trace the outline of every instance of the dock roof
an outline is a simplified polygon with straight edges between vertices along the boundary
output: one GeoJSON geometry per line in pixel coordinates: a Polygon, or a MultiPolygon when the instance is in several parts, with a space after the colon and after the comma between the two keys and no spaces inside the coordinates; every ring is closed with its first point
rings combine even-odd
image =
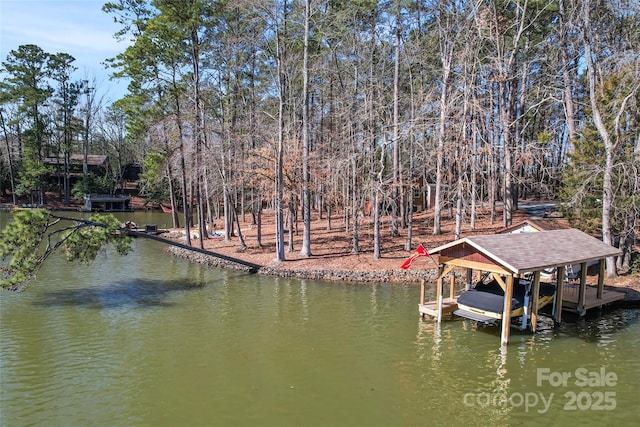
{"type": "Polygon", "coordinates": [[[447,264],[478,268],[488,271],[495,271],[514,274],[537,271],[550,268],[602,259],[621,254],[620,250],[576,229],[561,229],[535,233],[501,234],[470,236],[441,246],[428,251],[430,255],[440,255],[447,264]]]}

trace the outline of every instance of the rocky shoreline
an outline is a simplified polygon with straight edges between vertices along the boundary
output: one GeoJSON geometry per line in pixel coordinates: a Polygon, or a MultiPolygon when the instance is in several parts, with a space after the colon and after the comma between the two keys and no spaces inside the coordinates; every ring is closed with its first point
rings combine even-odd
{"type": "MultiPolygon", "coordinates": [[[[434,283],[437,276],[437,269],[426,269],[404,270],[400,269],[384,270],[352,270],[330,269],[305,269],[285,268],[281,262],[273,261],[267,265],[259,268],[256,273],[276,277],[313,280],[333,282],[417,284],[423,279],[430,283],[434,283]]],[[[235,263],[210,255],[199,253],[176,247],[170,246],[165,250],[175,256],[208,266],[243,271],[251,271],[249,267],[235,263]]],[[[640,292],[630,287],[612,286],[605,286],[607,290],[617,291],[625,294],[625,299],[612,303],[612,307],[625,308],[640,308],[640,292]]]]}
{"type": "MultiPolygon", "coordinates": [[[[257,273],[270,276],[289,278],[314,280],[338,282],[351,282],[372,283],[376,282],[405,284],[418,283],[423,279],[430,281],[436,280],[437,274],[436,269],[418,270],[404,270],[400,269],[386,270],[362,270],[306,269],[284,268],[281,262],[274,261],[269,264],[258,269],[257,273]]],[[[250,271],[249,267],[238,264],[209,255],[199,253],[176,247],[168,247],[167,251],[178,257],[209,266],[242,271],[250,271]]]]}

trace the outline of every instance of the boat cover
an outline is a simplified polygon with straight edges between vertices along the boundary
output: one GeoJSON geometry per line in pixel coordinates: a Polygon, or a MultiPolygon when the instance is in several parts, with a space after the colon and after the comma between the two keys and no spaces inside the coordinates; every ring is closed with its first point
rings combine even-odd
{"type": "MultiPolygon", "coordinates": [[[[494,313],[502,313],[504,306],[504,292],[497,281],[493,280],[487,284],[480,282],[476,287],[461,294],[458,298],[459,304],[494,313]]],[[[517,277],[514,282],[512,301],[512,311],[522,307],[529,282],[524,280],[520,281],[517,277]]],[[[544,297],[553,296],[555,289],[554,285],[540,283],[540,288],[539,297],[544,297]]]]}

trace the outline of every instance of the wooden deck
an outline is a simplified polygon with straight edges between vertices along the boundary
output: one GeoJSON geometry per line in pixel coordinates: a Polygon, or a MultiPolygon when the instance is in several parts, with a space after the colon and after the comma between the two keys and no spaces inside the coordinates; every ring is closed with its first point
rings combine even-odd
{"type": "MultiPolygon", "coordinates": [[[[604,290],[601,299],[597,299],[597,287],[593,286],[586,286],[583,306],[584,310],[603,306],[610,303],[624,299],[625,294],[620,292],[604,290]]],[[[564,310],[574,311],[578,309],[580,295],[579,294],[579,286],[572,284],[565,284],[563,292],[562,304],[564,310]]]]}
{"type": "MultiPolygon", "coordinates": [[[[585,290],[585,294],[583,306],[584,310],[600,307],[611,303],[617,301],[624,299],[625,293],[604,290],[601,300],[597,298],[597,287],[593,286],[587,286],[585,290]]],[[[562,300],[563,300],[562,307],[564,311],[575,312],[577,311],[579,300],[579,286],[572,284],[564,284],[562,300]]],[[[437,318],[438,314],[437,309],[437,301],[429,301],[424,304],[419,304],[419,312],[422,316],[426,315],[437,318]]],[[[442,312],[443,316],[451,315],[458,309],[457,296],[453,298],[448,297],[443,299],[443,307],[442,312]]]]}
{"type": "MultiPolygon", "coordinates": [[[[436,301],[431,301],[424,304],[419,304],[419,311],[421,315],[428,315],[432,317],[438,317],[437,305],[436,301]]],[[[444,298],[442,312],[443,316],[446,315],[451,315],[454,311],[458,309],[457,297],[452,298],[444,298]]]]}

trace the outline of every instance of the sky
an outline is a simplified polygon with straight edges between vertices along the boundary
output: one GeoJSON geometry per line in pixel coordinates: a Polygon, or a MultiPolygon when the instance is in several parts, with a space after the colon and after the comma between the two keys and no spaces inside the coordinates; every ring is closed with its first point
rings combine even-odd
{"type": "Polygon", "coordinates": [[[9,52],[25,44],[35,44],[48,53],[68,53],[77,60],[73,64],[78,68],[73,79],[95,81],[96,96],[103,96],[106,103],[111,103],[126,94],[126,81],[109,80],[112,70],[106,69],[102,63],[107,59],[115,56],[126,48],[126,44],[115,39],[113,35],[120,29],[119,25],[113,22],[113,17],[100,9],[107,0],[0,0],[0,61],[5,61],[9,52]]]}

